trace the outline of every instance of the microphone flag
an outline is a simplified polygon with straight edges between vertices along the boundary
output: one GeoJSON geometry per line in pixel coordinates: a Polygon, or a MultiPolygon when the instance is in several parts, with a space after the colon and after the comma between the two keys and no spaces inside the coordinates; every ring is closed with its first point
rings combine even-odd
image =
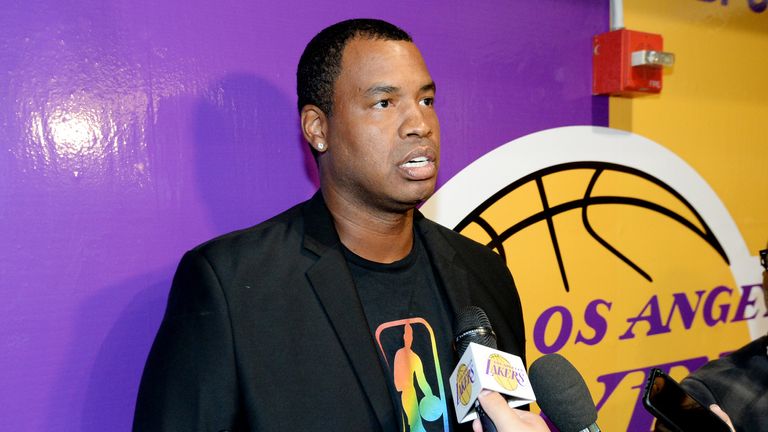
{"type": "Polygon", "coordinates": [[[536,401],[535,395],[520,357],[472,342],[468,346],[451,375],[449,380],[458,422],[463,423],[475,419],[477,415],[474,405],[480,392],[485,389],[498,392],[506,397],[509,406],[513,408],[536,401]]]}

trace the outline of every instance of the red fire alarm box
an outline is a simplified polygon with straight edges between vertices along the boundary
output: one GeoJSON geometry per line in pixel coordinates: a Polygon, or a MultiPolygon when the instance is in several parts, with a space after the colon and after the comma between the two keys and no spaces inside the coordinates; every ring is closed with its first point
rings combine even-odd
{"type": "Polygon", "coordinates": [[[622,96],[634,96],[642,94],[655,94],[661,92],[662,84],[663,66],[671,66],[674,62],[674,55],[663,51],[663,40],[661,35],[624,29],[620,29],[596,35],[593,39],[593,94],[604,94],[622,96]]]}

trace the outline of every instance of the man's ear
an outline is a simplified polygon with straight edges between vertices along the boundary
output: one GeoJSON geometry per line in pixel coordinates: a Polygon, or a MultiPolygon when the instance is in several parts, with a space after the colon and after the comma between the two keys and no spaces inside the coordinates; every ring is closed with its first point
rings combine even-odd
{"type": "Polygon", "coordinates": [[[319,153],[325,152],[328,148],[327,135],[328,123],[326,115],[317,105],[307,104],[301,109],[301,125],[303,136],[312,147],[319,153]]]}

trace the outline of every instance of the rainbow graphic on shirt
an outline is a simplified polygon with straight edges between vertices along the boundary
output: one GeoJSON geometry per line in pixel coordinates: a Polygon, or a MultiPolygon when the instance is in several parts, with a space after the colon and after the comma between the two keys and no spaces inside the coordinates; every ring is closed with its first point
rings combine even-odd
{"type": "Polygon", "coordinates": [[[449,419],[441,368],[433,330],[426,320],[417,317],[383,323],[376,330],[375,337],[392,377],[396,391],[400,394],[402,423],[402,430],[413,432],[424,432],[431,430],[427,427],[442,418],[442,430],[449,430],[449,419]],[[402,334],[403,344],[395,353],[393,358],[389,357],[382,343],[382,336],[384,332],[402,334]],[[431,352],[415,352],[412,346],[414,335],[428,338],[431,352]],[[437,383],[435,390],[429,382],[437,383]],[[425,367],[425,362],[433,368],[425,367]]]}

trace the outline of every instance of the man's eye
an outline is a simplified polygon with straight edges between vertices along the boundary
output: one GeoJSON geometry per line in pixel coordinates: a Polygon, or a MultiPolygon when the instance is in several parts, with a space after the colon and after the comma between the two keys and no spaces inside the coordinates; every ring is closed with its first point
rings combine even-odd
{"type": "Polygon", "coordinates": [[[390,103],[390,101],[388,100],[382,100],[375,103],[374,107],[379,108],[385,108],[389,107],[390,103]]]}
{"type": "Polygon", "coordinates": [[[433,106],[434,104],[434,98],[430,97],[429,98],[425,98],[421,100],[422,105],[427,106],[433,106]]]}

